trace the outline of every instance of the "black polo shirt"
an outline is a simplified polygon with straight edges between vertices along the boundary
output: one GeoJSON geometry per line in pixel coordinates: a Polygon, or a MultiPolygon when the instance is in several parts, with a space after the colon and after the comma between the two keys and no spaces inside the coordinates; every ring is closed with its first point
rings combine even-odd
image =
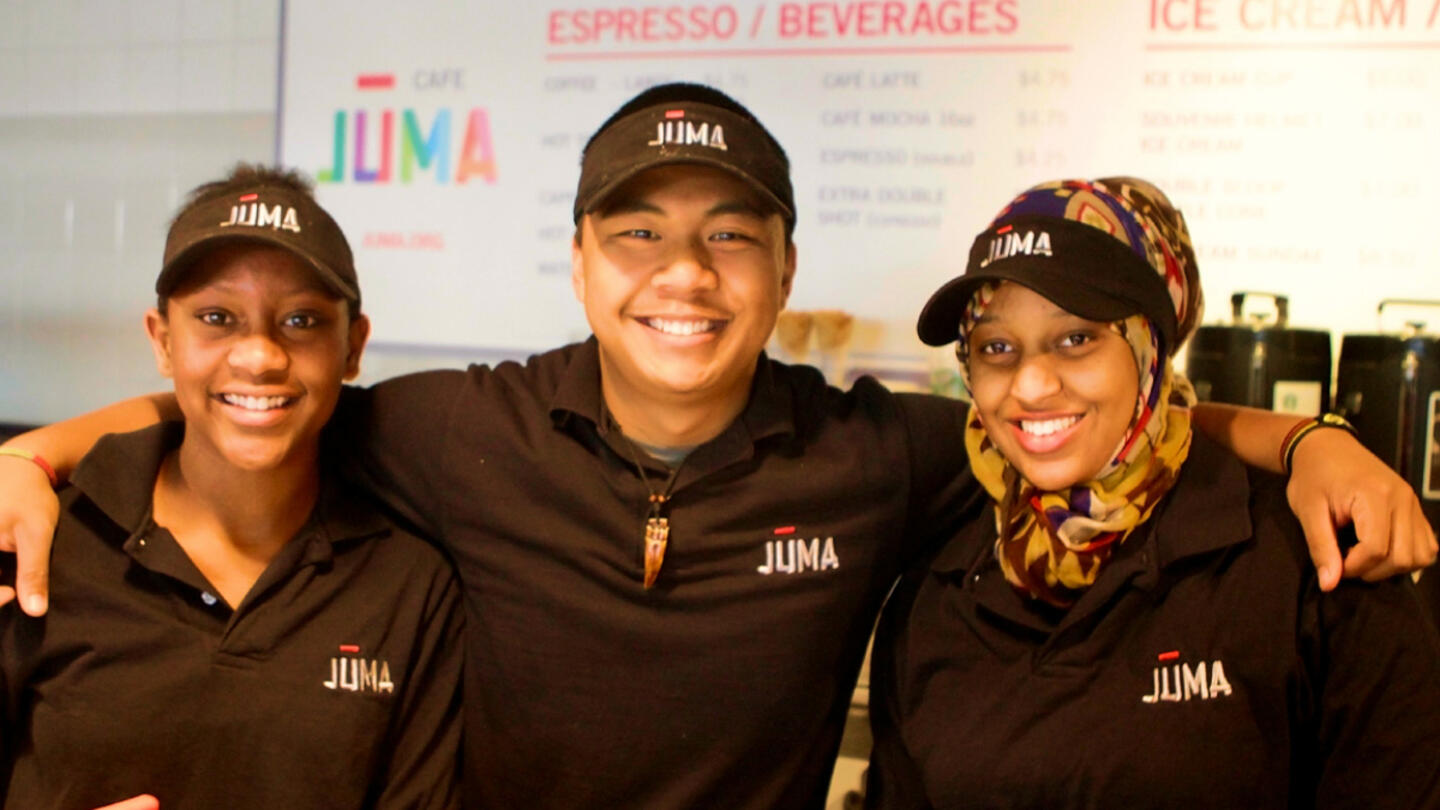
{"type": "Polygon", "coordinates": [[[928,563],[906,573],[881,619],[872,666],[871,710],[876,742],[866,799],[875,808],[1284,808],[1288,807],[1427,808],[1440,807],[1440,645],[1405,577],[1374,586],[1348,581],[1331,594],[1320,593],[1299,525],[1288,509],[1281,478],[1246,467],[1198,433],[1177,485],[1140,535],[1126,542],[1090,590],[1061,618],[1036,612],[1006,583],[993,558],[994,520],[989,510],[928,563]]]}
{"type": "MultiPolygon", "coordinates": [[[[981,503],[960,441],[963,412],[953,401],[893,395],[868,378],[846,393],[827,386],[815,370],[760,359],[748,404],[736,421],[682,462],[673,492],[669,548],[655,588],[644,590],[642,553],[648,492],[622,439],[602,416],[597,345],[591,340],[513,364],[420,374],[347,393],[330,428],[338,446],[362,451],[346,468],[448,547],[466,590],[466,796],[484,808],[822,808],[855,678],[878,607],[901,568],[902,553],[952,529],[965,503],[981,503]]],[[[667,475],[658,467],[646,473],[654,486],[667,475]]]]}
{"type": "Polygon", "coordinates": [[[278,553],[236,611],[227,607],[170,534],[152,520],[152,490],[162,459],[183,437],[182,423],[104,438],[81,463],[61,497],[61,515],[54,544],[50,611],[42,619],[25,618],[12,604],[0,609],[0,670],[4,691],[3,771],[10,772],[5,807],[87,809],[142,793],[155,794],[162,808],[457,808],[460,593],[450,568],[436,549],[392,527],[373,507],[328,482],[308,524],[278,553]]]}

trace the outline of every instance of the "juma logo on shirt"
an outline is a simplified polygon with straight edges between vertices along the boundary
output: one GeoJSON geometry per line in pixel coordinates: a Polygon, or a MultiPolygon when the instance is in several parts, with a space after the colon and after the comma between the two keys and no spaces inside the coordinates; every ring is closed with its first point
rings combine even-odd
{"type": "Polygon", "coordinates": [[[380,659],[370,659],[358,656],[361,651],[359,645],[343,644],[338,646],[341,655],[330,657],[330,678],[322,682],[323,686],[330,690],[373,693],[393,693],[395,687],[387,661],[380,659]]]}
{"type": "Polygon", "coordinates": [[[802,539],[791,537],[796,531],[795,525],[775,528],[772,533],[777,538],[765,542],[765,563],[757,567],[758,574],[767,575],[776,573],[791,574],[803,573],[807,571],[821,571],[840,568],[833,537],[802,539]]]}
{"type": "Polygon", "coordinates": [[[1141,697],[1142,703],[1182,702],[1196,699],[1205,700],[1233,696],[1233,690],[1228,680],[1222,660],[1200,661],[1194,665],[1178,662],[1180,655],[1178,649],[1158,654],[1159,665],[1152,669],[1153,684],[1151,692],[1141,697]]]}

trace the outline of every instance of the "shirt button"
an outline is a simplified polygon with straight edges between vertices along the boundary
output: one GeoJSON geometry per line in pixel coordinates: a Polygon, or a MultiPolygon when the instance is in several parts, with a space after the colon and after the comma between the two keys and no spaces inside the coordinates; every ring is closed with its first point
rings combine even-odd
{"type": "Polygon", "coordinates": [[[201,599],[204,604],[208,606],[213,606],[218,602],[217,597],[206,591],[201,593],[201,599]]]}

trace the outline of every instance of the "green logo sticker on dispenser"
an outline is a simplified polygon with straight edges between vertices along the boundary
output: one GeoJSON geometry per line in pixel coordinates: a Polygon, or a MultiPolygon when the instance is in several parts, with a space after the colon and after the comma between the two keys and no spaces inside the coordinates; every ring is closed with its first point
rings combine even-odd
{"type": "Polygon", "coordinates": [[[1273,384],[1272,410],[1280,413],[1315,416],[1321,413],[1324,409],[1322,401],[1322,386],[1320,382],[1311,380],[1279,380],[1273,384]]]}

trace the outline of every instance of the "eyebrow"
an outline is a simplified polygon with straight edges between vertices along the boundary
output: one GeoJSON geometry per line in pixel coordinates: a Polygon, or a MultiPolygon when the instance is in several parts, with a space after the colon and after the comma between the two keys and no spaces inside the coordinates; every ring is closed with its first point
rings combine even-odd
{"type": "MultiPolygon", "coordinates": [[[[296,278],[295,283],[275,291],[280,298],[287,299],[312,294],[316,294],[329,300],[344,300],[341,296],[318,278],[307,278],[303,280],[296,278]]],[[[220,295],[246,295],[243,287],[232,281],[205,281],[179,294],[186,295],[200,294],[208,291],[220,295]]],[[[183,288],[177,288],[176,292],[180,292],[183,288]]]]}
{"type": "Polygon", "coordinates": [[[752,216],[758,219],[766,219],[769,215],[750,201],[737,199],[724,201],[712,207],[706,214],[712,216],[726,214],[738,214],[752,216]]]}
{"type": "MultiPolygon", "coordinates": [[[[662,215],[666,213],[662,208],[643,198],[627,198],[618,200],[596,211],[597,216],[603,218],[636,213],[648,213],[662,215]]],[[[706,216],[715,216],[729,214],[737,214],[750,216],[763,220],[769,216],[756,205],[744,199],[723,200],[706,211],[706,216]]]]}
{"type": "Polygon", "coordinates": [[[623,198],[601,207],[595,213],[602,218],[633,213],[645,213],[664,214],[663,209],[641,198],[623,198]]]}

